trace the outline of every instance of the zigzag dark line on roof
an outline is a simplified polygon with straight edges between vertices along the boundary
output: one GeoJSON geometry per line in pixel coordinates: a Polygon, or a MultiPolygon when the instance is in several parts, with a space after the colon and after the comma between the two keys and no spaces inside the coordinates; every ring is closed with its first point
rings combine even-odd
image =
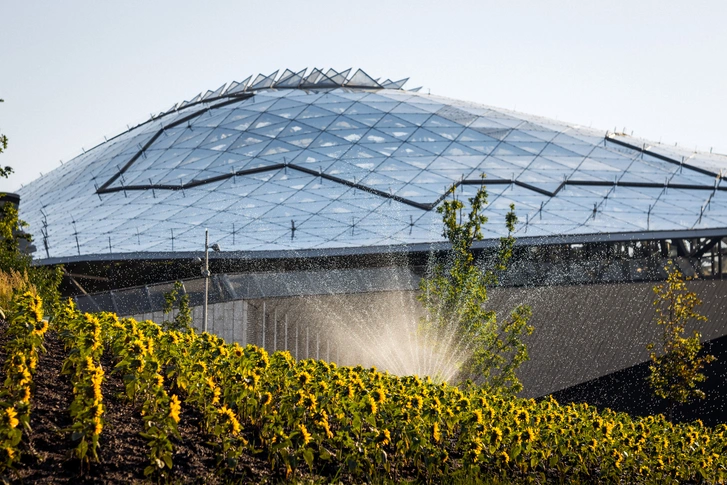
{"type": "Polygon", "coordinates": [[[521,181],[509,179],[472,179],[463,180],[453,183],[445,193],[432,203],[422,203],[364,185],[294,164],[279,163],[266,166],[243,170],[200,180],[193,180],[185,184],[174,185],[168,184],[153,184],[135,185],[98,189],[97,193],[102,194],[126,191],[155,190],[171,190],[175,191],[188,189],[228,179],[237,176],[243,176],[279,170],[288,168],[346,186],[384,198],[392,200],[426,211],[431,210],[444,200],[449,193],[461,185],[515,185],[549,197],[554,197],[566,186],[589,186],[647,188],[669,188],[691,190],[727,191],[727,187],[718,187],[688,184],[675,184],[607,181],[569,180],[564,181],[552,192],[521,181]]]}

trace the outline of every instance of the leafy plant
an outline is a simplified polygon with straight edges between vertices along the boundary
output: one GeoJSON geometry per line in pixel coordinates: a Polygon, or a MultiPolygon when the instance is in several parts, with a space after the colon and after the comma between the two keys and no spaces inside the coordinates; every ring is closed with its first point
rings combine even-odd
{"type": "MultiPolygon", "coordinates": [[[[501,238],[493,264],[476,255],[472,244],[482,239],[482,227],[488,220],[482,213],[487,203],[487,192],[483,184],[478,190],[474,197],[468,199],[470,207],[466,217],[462,217],[463,202],[455,198],[443,202],[437,210],[442,216],[444,226],[443,234],[452,246],[445,261],[436,263],[421,281],[419,299],[424,305],[427,315],[424,321],[425,327],[445,332],[456,332],[455,341],[466,342],[471,352],[469,359],[461,364],[460,379],[468,378],[487,389],[512,396],[523,388],[515,373],[520,364],[528,359],[527,349],[522,336],[532,334],[533,328],[527,324],[531,311],[529,307],[520,305],[514,309],[508,319],[498,322],[495,311],[486,309],[488,289],[499,285],[498,274],[505,270],[512,256],[515,240],[512,235],[517,220],[512,203],[506,217],[507,237],[501,238]]],[[[455,186],[447,194],[455,195],[455,186]]]]}
{"type": "Polygon", "coordinates": [[[670,402],[670,418],[677,405],[686,403],[693,399],[704,399],[705,393],[696,386],[705,380],[705,376],[701,371],[708,364],[717,359],[711,355],[698,356],[701,350],[700,334],[696,329],[691,337],[684,337],[686,326],[690,321],[696,322],[707,321],[706,317],[698,313],[695,308],[702,303],[695,293],[688,290],[686,283],[689,279],[684,277],[680,270],[670,261],[665,268],[667,275],[667,282],[654,286],[657,325],[662,327],[662,339],[660,343],[660,352],[654,352],[655,344],[648,344],[647,349],[652,351],[650,355],[651,361],[649,383],[655,395],[670,402]]]}
{"type": "Polygon", "coordinates": [[[5,375],[5,380],[0,391],[0,452],[0,472],[11,466],[20,458],[20,445],[24,430],[30,430],[31,401],[33,393],[33,376],[36,370],[40,351],[44,351],[43,342],[49,323],[43,319],[42,299],[28,291],[23,294],[17,293],[9,306],[9,326],[7,330],[8,340],[4,347],[6,358],[3,368],[5,375]]]}
{"type": "Polygon", "coordinates": [[[173,289],[169,292],[164,294],[165,304],[164,302],[163,313],[166,315],[172,313],[177,305],[177,313],[171,321],[166,320],[162,323],[162,327],[166,330],[174,330],[184,332],[188,332],[192,327],[192,316],[191,309],[189,305],[189,297],[184,291],[184,287],[182,281],[175,281],[173,289]]]}

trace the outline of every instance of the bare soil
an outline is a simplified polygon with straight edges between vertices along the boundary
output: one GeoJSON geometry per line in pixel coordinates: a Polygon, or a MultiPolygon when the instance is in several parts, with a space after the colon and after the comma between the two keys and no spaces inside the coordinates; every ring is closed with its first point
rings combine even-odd
{"type": "MultiPolygon", "coordinates": [[[[114,364],[108,355],[103,357],[102,364],[107,377],[102,388],[106,410],[104,415],[105,425],[100,440],[99,461],[83,467],[73,453],[76,443],[71,441],[69,408],[72,400],[72,390],[68,376],[62,375],[61,370],[67,352],[54,331],[46,334],[45,344],[46,352],[41,354],[33,380],[35,388],[32,403],[30,431],[25,431],[21,445],[22,454],[20,462],[3,478],[14,483],[134,483],[149,482],[142,473],[149,463],[147,443],[140,435],[144,423],[139,410],[120,397],[125,389],[121,378],[111,372],[114,364]]],[[[215,449],[210,437],[201,432],[199,425],[201,416],[191,408],[183,406],[179,428],[181,440],[173,440],[175,446],[171,481],[177,483],[247,483],[278,482],[282,479],[272,474],[266,460],[248,455],[243,457],[235,475],[221,475],[216,468],[215,449]]],[[[4,362],[5,356],[3,350],[6,339],[6,322],[0,322],[0,361],[4,362]]]]}

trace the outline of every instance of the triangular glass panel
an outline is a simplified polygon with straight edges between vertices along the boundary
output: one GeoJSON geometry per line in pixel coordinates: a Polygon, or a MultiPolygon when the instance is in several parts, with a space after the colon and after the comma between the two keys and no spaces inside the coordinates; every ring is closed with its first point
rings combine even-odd
{"type": "Polygon", "coordinates": [[[406,82],[407,82],[409,78],[405,78],[398,81],[392,81],[388,80],[381,85],[386,89],[402,89],[406,82]]]}
{"type": "Polygon", "coordinates": [[[283,109],[269,109],[267,112],[286,119],[293,119],[300,115],[300,113],[308,106],[302,105],[303,106],[285,108],[283,109]]]}
{"type": "Polygon", "coordinates": [[[219,97],[223,91],[226,85],[226,83],[225,83],[217,89],[213,91],[208,91],[202,98],[202,100],[208,99],[215,98],[219,97]]]}
{"type": "Polygon", "coordinates": [[[340,85],[333,80],[329,78],[324,74],[322,74],[318,79],[314,87],[317,88],[336,88],[340,86],[340,85]]]}
{"type": "Polygon", "coordinates": [[[444,118],[438,115],[432,115],[429,119],[424,122],[422,126],[431,128],[444,127],[452,127],[457,128],[462,126],[461,124],[444,118]]]}
{"type": "Polygon", "coordinates": [[[436,153],[430,152],[424,149],[409,143],[404,143],[394,152],[394,156],[412,157],[419,156],[427,156],[436,155],[436,153]]]}
{"type": "Polygon", "coordinates": [[[242,147],[251,146],[259,143],[268,142],[269,140],[268,138],[261,135],[257,135],[250,133],[243,133],[236,141],[235,143],[231,145],[230,150],[235,150],[242,147]]]}
{"type": "Polygon", "coordinates": [[[409,138],[418,128],[418,127],[412,125],[407,127],[397,127],[393,128],[385,127],[378,127],[379,131],[396,139],[405,140],[409,138]]]}
{"type": "Polygon", "coordinates": [[[427,169],[427,171],[433,173],[450,181],[459,181],[464,177],[466,179],[472,170],[467,168],[468,169],[447,169],[435,170],[427,169]]]}
{"type": "Polygon", "coordinates": [[[461,144],[479,152],[488,155],[493,151],[493,149],[501,142],[495,141],[490,142],[486,141],[474,141],[472,142],[462,142],[461,144]]]}
{"type": "Polygon", "coordinates": [[[534,137],[518,129],[513,129],[506,138],[509,143],[522,142],[541,142],[542,139],[534,137]]]}
{"type": "Polygon", "coordinates": [[[384,112],[370,106],[368,106],[360,102],[356,102],[345,111],[345,115],[377,114],[383,116],[384,112]]]}
{"type": "Polygon", "coordinates": [[[370,129],[362,139],[362,143],[395,143],[399,140],[384,133],[376,129],[370,129]]]}
{"type": "Polygon", "coordinates": [[[301,120],[306,120],[310,118],[325,117],[333,115],[334,113],[330,111],[319,108],[321,107],[311,105],[307,108],[300,114],[295,118],[301,120]]]}
{"type": "Polygon", "coordinates": [[[279,138],[284,141],[300,148],[307,148],[315,139],[318,135],[318,131],[311,133],[307,133],[296,136],[291,136],[283,137],[279,138]]]}
{"type": "Polygon", "coordinates": [[[303,77],[305,73],[306,69],[303,69],[297,73],[293,73],[292,71],[288,70],[281,76],[281,80],[275,84],[275,88],[297,88],[303,81],[303,77]]]}
{"type": "Polygon", "coordinates": [[[305,87],[309,87],[315,84],[316,82],[323,74],[321,70],[317,68],[314,68],[301,85],[301,88],[305,87]]]}
{"type": "MultiPolygon", "coordinates": [[[[411,103],[398,103],[395,107],[390,110],[391,113],[396,115],[403,114],[431,115],[437,108],[435,107],[430,110],[423,109],[418,107],[411,103]]],[[[425,106],[430,107],[430,104],[425,106]]]]}
{"type": "Polygon", "coordinates": [[[570,151],[563,147],[553,143],[549,143],[544,149],[541,153],[541,156],[552,157],[556,156],[561,157],[576,157],[580,159],[584,158],[580,154],[570,151]]]}
{"type": "Polygon", "coordinates": [[[301,123],[296,120],[294,120],[279,134],[279,138],[283,138],[289,136],[298,136],[300,135],[314,132],[316,133],[320,131],[308,125],[301,123]]]}
{"type": "Polygon", "coordinates": [[[420,175],[422,174],[421,170],[413,170],[409,167],[401,170],[393,171],[387,171],[382,173],[384,173],[393,180],[395,180],[400,183],[406,184],[410,182],[420,175]]]}
{"type": "Polygon", "coordinates": [[[436,111],[437,115],[454,122],[460,125],[468,125],[477,118],[477,116],[467,111],[451,106],[445,106],[436,111]]]}
{"type": "Polygon", "coordinates": [[[415,92],[415,93],[420,91],[422,88],[422,86],[421,86],[414,88],[406,90],[410,92],[415,92]]]}
{"type": "Polygon", "coordinates": [[[446,139],[452,141],[456,139],[463,130],[464,128],[460,126],[458,127],[428,127],[429,131],[441,136],[446,139]]]}
{"type": "Polygon", "coordinates": [[[360,129],[346,130],[336,130],[335,134],[351,143],[355,143],[361,140],[365,134],[369,131],[369,128],[365,127],[360,129]]]}
{"type": "Polygon", "coordinates": [[[205,140],[204,139],[203,145],[218,142],[230,138],[239,136],[240,132],[235,130],[216,128],[210,132],[205,140]]]}
{"type": "Polygon", "coordinates": [[[315,148],[328,147],[342,145],[350,145],[350,143],[344,139],[338,137],[326,132],[322,132],[315,140],[311,146],[311,148],[315,148]]]}
{"type": "Polygon", "coordinates": [[[378,114],[370,114],[346,115],[351,119],[369,127],[377,124],[381,120],[383,113],[378,114]]]}
{"type": "MultiPolygon", "coordinates": [[[[193,153],[179,165],[179,168],[185,170],[201,172],[212,164],[212,163],[219,155],[208,156],[206,157],[200,158],[198,154],[193,153]]],[[[196,178],[196,175],[192,177],[192,178],[196,178]]]]}
{"type": "Polygon", "coordinates": [[[291,108],[305,108],[309,106],[309,103],[303,102],[301,100],[295,99],[288,96],[278,99],[269,109],[269,111],[276,111],[283,110],[291,108]]]}
{"type": "Polygon", "coordinates": [[[453,143],[445,139],[445,141],[433,142],[412,142],[408,144],[415,146],[420,149],[424,150],[430,154],[440,155],[453,143]]]}
{"type": "MultiPolygon", "coordinates": [[[[274,140],[257,156],[270,158],[270,156],[287,153],[293,151],[297,154],[300,150],[298,148],[292,145],[286,143],[279,140],[274,140]]],[[[291,160],[295,157],[291,156],[289,157],[291,160]]]]}
{"type": "Polygon", "coordinates": [[[443,155],[452,157],[465,156],[471,156],[478,155],[480,152],[463,144],[452,142],[446,149],[443,153],[443,155]]]}
{"type": "Polygon", "coordinates": [[[283,123],[279,123],[272,125],[263,127],[263,128],[253,130],[249,130],[249,132],[269,137],[274,138],[280,133],[288,126],[289,122],[285,122],[283,123]]]}
{"type": "Polygon", "coordinates": [[[328,132],[329,131],[346,130],[367,128],[366,126],[351,119],[345,116],[340,116],[332,123],[327,127],[328,132]]]}
{"type": "Polygon", "coordinates": [[[380,129],[383,128],[407,128],[412,126],[412,123],[399,117],[389,114],[381,116],[380,120],[376,123],[376,127],[380,129]]]}
{"type": "Polygon", "coordinates": [[[428,142],[447,141],[446,139],[424,128],[420,128],[406,141],[411,142],[428,142]]]}
{"type": "Polygon", "coordinates": [[[191,121],[191,125],[194,129],[198,127],[213,128],[217,127],[221,124],[224,123],[229,116],[229,112],[221,112],[217,113],[214,111],[210,111],[207,113],[202,115],[191,121]]]}
{"type": "MultiPolygon", "coordinates": [[[[229,150],[239,154],[244,155],[250,157],[254,157],[270,143],[270,139],[261,143],[254,144],[250,145],[242,145],[238,147],[231,146],[229,150]]],[[[241,142],[239,139],[236,144],[241,142]]]]}
{"type": "Polygon", "coordinates": [[[473,166],[477,166],[485,157],[481,155],[474,157],[467,157],[470,158],[475,158],[475,160],[466,160],[460,161],[458,157],[437,157],[425,168],[428,170],[457,170],[463,172],[469,172],[473,166]]]}
{"type": "Polygon", "coordinates": [[[346,86],[355,87],[362,87],[381,88],[381,85],[372,78],[362,70],[358,69],[346,84],[346,86]]]}
{"type": "Polygon", "coordinates": [[[363,99],[361,103],[376,109],[382,113],[395,112],[395,108],[401,104],[399,101],[370,101],[363,99]]]}
{"type": "Polygon", "coordinates": [[[232,145],[236,141],[238,137],[242,136],[239,132],[233,131],[231,136],[220,138],[213,142],[209,142],[205,141],[205,143],[201,145],[201,148],[217,151],[224,151],[232,145]]]}
{"type": "Polygon", "coordinates": [[[293,163],[304,166],[309,166],[313,165],[315,169],[316,168],[320,167],[324,168],[329,166],[336,161],[323,154],[308,150],[304,150],[294,159],[293,163]]]}
{"type": "Polygon", "coordinates": [[[425,123],[431,116],[430,114],[421,114],[403,113],[399,113],[395,115],[400,119],[405,121],[409,125],[423,126],[425,123]]]}
{"type": "Polygon", "coordinates": [[[317,106],[330,111],[337,114],[341,114],[345,112],[354,102],[348,101],[344,102],[332,103],[316,103],[316,107],[317,106]]]}
{"type": "Polygon", "coordinates": [[[402,145],[400,141],[395,143],[385,143],[367,144],[363,145],[372,150],[381,154],[385,156],[392,156],[402,145]]]}
{"type": "Polygon", "coordinates": [[[252,130],[256,130],[270,126],[285,123],[285,124],[289,123],[289,120],[266,112],[260,115],[255,121],[249,129],[252,130]]]}
{"type": "Polygon", "coordinates": [[[279,71],[277,70],[268,76],[264,76],[260,73],[258,76],[253,82],[250,88],[251,90],[260,89],[264,89],[272,87],[275,81],[275,79],[279,71]]]}
{"type": "Polygon", "coordinates": [[[241,92],[245,91],[252,76],[248,76],[247,78],[242,81],[238,83],[233,87],[230,87],[226,93],[227,95],[243,93],[241,92]]]}
{"type": "Polygon", "coordinates": [[[501,142],[492,153],[493,156],[503,157],[504,156],[521,156],[532,155],[526,151],[504,142],[501,142]]]}
{"type": "Polygon", "coordinates": [[[177,110],[178,103],[175,103],[172,107],[165,112],[166,113],[164,114],[169,113],[175,110],[176,108],[177,110]]]}
{"type": "Polygon", "coordinates": [[[350,68],[346,70],[339,73],[332,69],[329,69],[326,76],[338,85],[341,86],[346,82],[347,77],[351,70],[350,68]]]}
{"type": "Polygon", "coordinates": [[[314,150],[325,155],[331,158],[335,158],[337,159],[341,157],[351,146],[350,144],[346,143],[345,145],[328,146],[324,147],[316,148],[314,150]]]}
{"type": "Polygon", "coordinates": [[[301,122],[305,124],[318,129],[319,130],[324,130],[338,117],[332,114],[331,116],[302,119],[301,122]]]}
{"type": "Polygon", "coordinates": [[[353,145],[351,149],[341,158],[344,159],[376,159],[380,158],[380,154],[369,149],[362,145],[353,145]]]}
{"type": "Polygon", "coordinates": [[[211,133],[207,130],[197,130],[191,131],[191,129],[188,137],[186,132],[178,141],[178,142],[174,144],[174,148],[195,148],[199,146],[207,137],[211,133]]]}

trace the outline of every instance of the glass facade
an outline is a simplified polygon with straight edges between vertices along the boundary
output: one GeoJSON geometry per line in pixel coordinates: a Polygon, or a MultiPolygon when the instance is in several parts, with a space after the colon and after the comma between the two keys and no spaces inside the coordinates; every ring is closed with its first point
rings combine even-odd
{"type": "Polygon", "coordinates": [[[489,199],[484,237],[493,239],[505,235],[504,215],[514,202],[519,219],[516,235],[524,242],[557,236],[663,233],[727,228],[727,186],[720,185],[727,157],[656,144],[618,133],[609,133],[488,106],[403,90],[403,81],[376,81],[362,71],[313,70],[260,76],[201,94],[98,146],[21,189],[21,218],[29,222],[40,260],[104,254],[120,260],[132,253],[198,252],[203,244],[205,227],[225,251],[259,252],[274,251],[334,250],[441,242],[441,219],[435,210],[449,187],[456,185],[455,197],[472,197],[485,173],[489,199]]]}

